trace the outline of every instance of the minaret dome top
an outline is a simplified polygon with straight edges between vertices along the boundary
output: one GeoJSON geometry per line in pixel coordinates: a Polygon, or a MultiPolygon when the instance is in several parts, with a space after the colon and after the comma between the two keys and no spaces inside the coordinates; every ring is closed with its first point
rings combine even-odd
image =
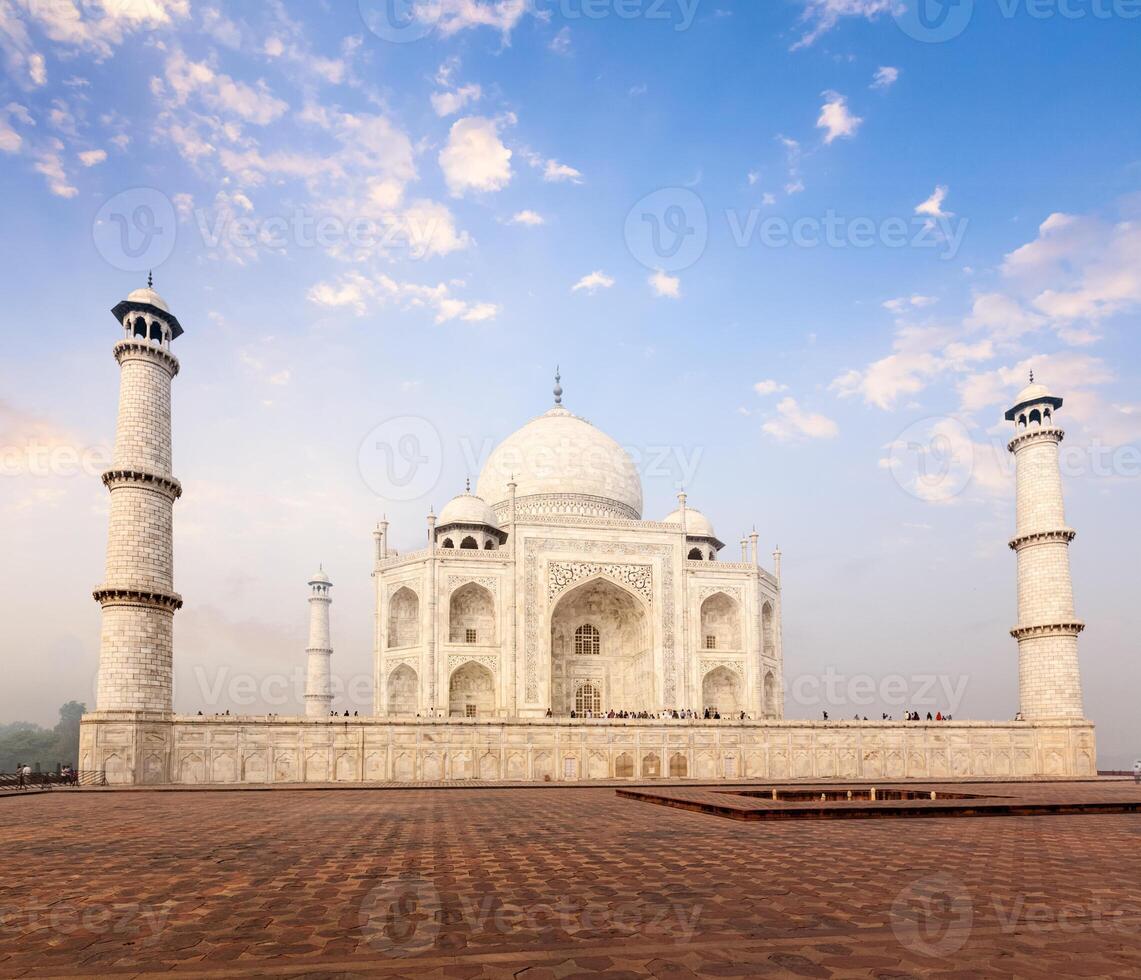
{"type": "Polygon", "coordinates": [[[114,306],[112,312],[118,322],[122,323],[125,316],[130,312],[144,312],[161,317],[171,326],[171,339],[178,338],[184,332],[177,318],[171,313],[169,305],[153,288],[152,279],[148,276],[148,284],[129,293],[127,298],[114,306]]]}

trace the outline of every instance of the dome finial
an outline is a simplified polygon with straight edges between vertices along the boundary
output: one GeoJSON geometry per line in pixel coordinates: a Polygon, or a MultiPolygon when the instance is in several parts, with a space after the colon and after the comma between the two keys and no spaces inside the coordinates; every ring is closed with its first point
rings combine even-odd
{"type": "Polygon", "coordinates": [[[148,270],[148,274],[147,287],[149,288],[153,288],[153,270],[148,270]]]}
{"type": "Polygon", "coordinates": [[[1029,373],[1029,383],[1032,384],[1034,383],[1034,373],[1032,369],[1031,369],[1029,373]]]}
{"type": "Polygon", "coordinates": [[[561,375],[559,366],[557,364],[555,378],[554,397],[556,406],[561,406],[563,391],[561,384],[561,375]]]}
{"type": "Polygon", "coordinates": [[[465,492],[470,494],[471,490],[471,486],[470,475],[465,481],[465,492]]]}

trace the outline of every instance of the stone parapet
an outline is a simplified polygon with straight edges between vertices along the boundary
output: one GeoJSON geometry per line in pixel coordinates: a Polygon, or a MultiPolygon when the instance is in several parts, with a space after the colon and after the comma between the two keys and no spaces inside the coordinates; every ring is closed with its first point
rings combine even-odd
{"type": "Polygon", "coordinates": [[[122,784],[301,783],[492,779],[571,782],[618,778],[779,779],[944,779],[960,777],[1083,777],[1097,773],[1094,725],[1081,719],[1034,722],[818,722],[800,721],[732,722],[533,719],[529,721],[428,720],[386,721],[368,718],[283,718],[172,716],[101,712],[83,717],[80,768],[106,770],[109,782],[122,784]]]}

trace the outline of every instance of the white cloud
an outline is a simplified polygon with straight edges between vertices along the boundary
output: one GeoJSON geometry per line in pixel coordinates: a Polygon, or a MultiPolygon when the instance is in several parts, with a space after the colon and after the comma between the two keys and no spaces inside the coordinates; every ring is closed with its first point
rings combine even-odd
{"type": "Polygon", "coordinates": [[[544,165],[543,181],[548,182],[568,182],[579,184],[583,182],[583,175],[577,169],[549,158],[544,165]]]}
{"type": "MultiPolygon", "coordinates": [[[[1097,358],[1068,351],[1022,360],[1012,368],[977,370],[979,364],[1027,352],[1027,337],[1049,331],[1065,346],[1085,346],[1095,342],[1101,320],[1141,309],[1141,230],[1132,220],[1111,224],[1098,217],[1052,214],[1042,223],[1034,240],[1008,253],[1000,270],[1007,287],[974,294],[970,308],[957,324],[918,327],[901,318],[890,353],[859,370],[850,370],[835,378],[830,388],[842,397],[861,397],[865,402],[889,411],[903,398],[918,394],[940,377],[948,377],[959,393],[962,411],[969,413],[1009,400],[1029,366],[1041,365],[1058,386],[1078,392],[1078,406],[1093,399],[1082,391],[1109,381],[1097,358]]],[[[901,317],[925,306],[929,297],[912,296],[888,301],[883,305],[901,317]]],[[[931,209],[942,211],[942,195],[935,194],[931,209]]]]}
{"type": "Polygon", "coordinates": [[[420,258],[445,255],[468,248],[472,244],[469,234],[457,230],[454,217],[444,204],[427,199],[414,201],[397,216],[396,221],[406,233],[412,258],[420,258]]]}
{"type": "Polygon", "coordinates": [[[580,279],[572,288],[572,292],[583,290],[593,295],[597,290],[612,288],[615,284],[615,279],[608,275],[603,270],[596,270],[580,279]]]}
{"type": "Polygon", "coordinates": [[[181,50],[176,49],[167,55],[164,65],[165,80],[173,94],[175,105],[185,104],[192,96],[196,96],[210,109],[235,116],[246,122],[264,126],[282,116],[288,108],[287,103],[273,96],[265,82],[261,80],[252,86],[215,71],[208,63],[191,61],[181,50]]]}
{"type": "Polygon", "coordinates": [[[33,85],[39,87],[47,83],[47,76],[46,63],[42,54],[35,52],[29,55],[28,62],[28,67],[29,77],[33,85]]]}
{"type": "Polygon", "coordinates": [[[829,388],[841,397],[861,397],[867,403],[885,410],[892,410],[901,398],[917,394],[925,389],[932,380],[941,374],[967,371],[975,364],[992,359],[995,355],[994,345],[990,338],[982,337],[971,343],[960,340],[961,332],[935,327],[920,327],[904,324],[896,331],[893,353],[871,363],[863,371],[851,370],[834,379],[829,388]]]}
{"type": "Polygon", "coordinates": [[[898,0],[802,0],[805,7],[801,20],[805,26],[803,35],[791,46],[791,50],[797,50],[812,45],[819,37],[833,29],[841,19],[857,17],[874,20],[882,14],[891,12],[898,0]]]}
{"type": "Polygon", "coordinates": [[[952,216],[951,212],[943,210],[943,205],[950,189],[945,185],[938,185],[929,198],[917,205],[914,210],[915,215],[923,215],[932,218],[943,218],[952,216]]]}
{"type": "Polygon", "coordinates": [[[80,152],[78,156],[82,164],[86,167],[91,167],[96,165],[105,161],[107,157],[107,151],[100,149],[91,150],[80,152]]]}
{"type": "Polygon", "coordinates": [[[500,311],[499,305],[488,302],[471,302],[451,295],[452,284],[442,283],[432,286],[397,281],[386,275],[369,276],[353,271],[341,276],[337,281],[316,283],[308,292],[310,302],[328,309],[347,309],[361,317],[373,309],[392,304],[405,311],[428,310],[434,314],[434,322],[440,324],[456,319],[466,322],[482,322],[494,319],[500,311]]]}
{"type": "Polygon", "coordinates": [[[550,50],[561,56],[569,54],[572,44],[572,36],[569,26],[563,26],[558,32],[551,41],[549,45],[550,50]]]}
{"type": "Polygon", "coordinates": [[[657,270],[650,275],[648,281],[656,296],[678,300],[681,296],[681,282],[679,277],[671,276],[662,270],[657,270]]]}
{"type": "Polygon", "coordinates": [[[510,220],[510,224],[518,224],[532,227],[541,226],[547,223],[542,215],[532,210],[522,210],[514,214],[510,220]]]}
{"type": "Polygon", "coordinates": [[[786,397],[779,402],[776,408],[778,416],[766,422],[761,426],[765,433],[782,442],[798,441],[808,439],[826,439],[835,438],[839,432],[837,422],[821,414],[805,412],[793,397],[786,397]]]}
{"type": "Polygon", "coordinates": [[[65,146],[60,140],[53,138],[34,153],[35,160],[34,169],[46,178],[50,192],[58,197],[71,198],[78,194],[78,188],[71,184],[62,162],[62,153],[65,146]]]}
{"type": "Polygon", "coordinates": [[[787,390],[787,385],[781,384],[774,380],[769,379],[760,381],[754,384],[754,390],[758,396],[766,396],[782,392],[787,390]]]}
{"type": "Polygon", "coordinates": [[[430,102],[438,117],[446,117],[461,111],[471,102],[479,101],[482,96],[482,90],[480,85],[472,83],[453,90],[435,92],[430,95],[430,102]]]}
{"type": "Polygon", "coordinates": [[[508,40],[511,32],[531,7],[529,0],[414,0],[424,12],[424,16],[436,25],[436,29],[446,38],[462,31],[479,27],[488,27],[500,32],[504,40],[508,40]]]}
{"type": "Polygon", "coordinates": [[[499,139],[499,122],[485,117],[467,117],[456,122],[451,128],[448,144],[439,154],[439,162],[451,195],[461,198],[467,191],[492,192],[500,190],[510,182],[512,175],[510,163],[512,152],[499,139]]]}
{"type": "Polygon", "coordinates": [[[23,143],[23,137],[11,126],[11,120],[14,119],[25,125],[34,125],[34,121],[25,107],[13,101],[0,110],[0,152],[11,154],[19,152],[23,143]]]}
{"type": "Polygon", "coordinates": [[[1079,217],[1057,213],[1050,216],[1040,225],[1037,238],[1007,255],[1002,266],[1004,276],[1031,294],[1034,309],[1069,331],[1073,339],[1087,341],[1091,334],[1074,329],[1074,323],[1085,322],[1096,326],[1101,320],[1141,305],[1141,225],[1134,221],[1122,221],[1112,225],[1096,217],[1079,217]]]}
{"type": "Polygon", "coordinates": [[[830,144],[839,138],[852,138],[864,120],[850,113],[845,97],[833,91],[827,91],[822,94],[825,99],[816,124],[817,128],[826,130],[824,142],[830,144]]]}
{"type": "Polygon", "coordinates": [[[898,80],[900,73],[900,69],[889,66],[880,66],[876,72],[871,85],[872,89],[887,89],[894,85],[898,80]]]}
{"type": "Polygon", "coordinates": [[[25,24],[16,15],[15,8],[36,25],[53,44],[61,48],[73,47],[90,52],[99,60],[107,59],[125,38],[138,31],[153,31],[171,27],[176,19],[185,19],[189,13],[189,0],[102,0],[98,3],[69,0],[38,2],[0,5],[0,43],[8,57],[10,68],[22,68],[30,78],[35,70],[32,66],[38,56],[32,52],[25,24]]]}
{"type": "Polygon", "coordinates": [[[922,295],[915,294],[910,296],[891,299],[883,302],[882,306],[892,312],[899,313],[909,309],[919,309],[932,305],[937,302],[936,298],[922,295]]]}

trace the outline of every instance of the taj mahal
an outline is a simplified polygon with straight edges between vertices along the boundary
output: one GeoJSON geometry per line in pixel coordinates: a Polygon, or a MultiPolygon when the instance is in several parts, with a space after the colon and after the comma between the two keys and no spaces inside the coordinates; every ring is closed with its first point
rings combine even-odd
{"type": "Polygon", "coordinates": [[[173,581],[173,519],[182,484],[173,476],[171,390],[181,365],[172,349],[184,327],[149,282],[112,308],[119,335],[113,351],[122,373],[114,459],[103,479],[111,501],[105,578],[93,595],[103,610],[96,706],[82,721],[80,764],[118,784],[400,782],[478,779],[545,782],[608,779],[916,779],[1001,776],[1076,777],[1096,773],[1094,725],[1084,718],[1077,641],[1084,624],[1075,616],[1068,550],[1076,533],[1065,523],[1056,419],[1064,401],[1031,379],[1007,413],[1016,468],[1017,529],[1008,543],[1016,555],[1018,618],[1013,628],[1021,700],[1008,721],[899,722],[813,721],[785,719],[780,550],[764,568],[755,531],[729,552],[710,518],[679,492],[676,510],[656,520],[644,518],[641,479],[627,451],[599,428],[567,409],[559,376],[548,408],[498,444],[471,487],[428,518],[423,548],[406,554],[391,548],[386,520],[373,530],[375,611],[373,710],[366,718],[333,715],[333,583],[323,570],[309,580],[309,638],[296,652],[308,665],[304,713],[296,716],[186,716],[173,710],[174,617],[183,604],[173,581]]]}

